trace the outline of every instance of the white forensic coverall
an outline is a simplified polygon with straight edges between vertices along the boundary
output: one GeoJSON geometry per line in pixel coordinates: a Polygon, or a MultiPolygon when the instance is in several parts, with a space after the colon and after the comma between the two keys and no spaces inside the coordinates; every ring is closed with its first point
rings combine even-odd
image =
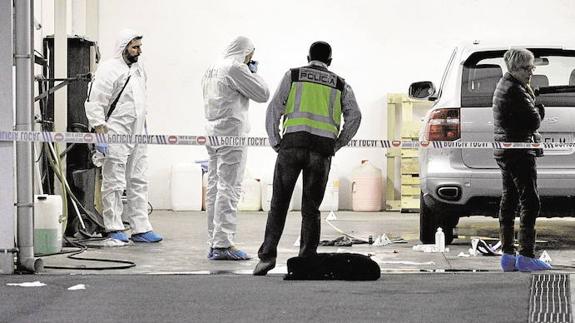
{"type": "MultiPolygon", "coordinates": [[[[140,62],[135,62],[129,67],[121,55],[131,40],[140,35],[130,30],[123,30],[119,35],[115,49],[114,57],[101,63],[98,68],[85,107],[87,118],[92,128],[101,125],[107,125],[109,135],[144,134],[146,111],[146,74],[140,62]],[[110,106],[117,97],[130,74],[131,76],[127,85],[121,95],[115,109],[107,121],[105,119],[110,106]]],[[[135,144],[110,144],[108,150],[102,162],[102,200],[104,224],[107,232],[123,230],[122,213],[129,222],[133,234],[148,232],[152,230],[147,213],[148,193],[147,166],[147,146],[135,144]],[[124,211],[121,197],[125,188],[127,196],[127,209],[124,211]]]]}
{"type": "MultiPolygon", "coordinates": [[[[224,52],[224,57],[206,71],[202,81],[205,115],[207,120],[206,131],[208,136],[246,136],[250,129],[248,114],[249,99],[262,103],[267,101],[269,97],[269,90],[263,79],[257,73],[252,73],[244,62],[246,57],[254,51],[254,45],[248,38],[240,36],[233,41],[224,52]]],[[[209,155],[208,172],[208,181],[206,197],[206,206],[208,227],[209,245],[214,248],[227,248],[232,246],[237,224],[237,209],[245,167],[247,147],[214,147],[206,146],[209,155]]]]}

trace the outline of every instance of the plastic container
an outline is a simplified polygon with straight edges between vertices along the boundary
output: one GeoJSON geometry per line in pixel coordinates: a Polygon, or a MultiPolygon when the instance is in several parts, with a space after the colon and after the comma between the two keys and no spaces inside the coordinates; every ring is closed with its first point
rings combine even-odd
{"type": "Polygon", "coordinates": [[[250,175],[244,177],[242,184],[242,189],[238,206],[238,210],[243,211],[259,211],[261,208],[261,187],[260,180],[251,177],[250,175]]]}
{"type": "Polygon", "coordinates": [[[62,198],[58,195],[36,195],[34,199],[34,254],[47,254],[60,252],[62,248],[63,225],[62,218],[62,198]]]}
{"type": "Polygon", "coordinates": [[[172,166],[170,187],[171,191],[171,208],[175,211],[200,211],[202,207],[202,174],[201,165],[194,163],[181,163],[172,166]]]}
{"type": "Polygon", "coordinates": [[[352,174],[352,207],[353,211],[380,211],[382,207],[383,186],[382,179],[382,170],[374,166],[366,160],[363,160],[361,165],[353,169],[352,174]]]}
{"type": "Polygon", "coordinates": [[[443,231],[441,227],[439,228],[438,228],[436,233],[435,234],[435,246],[438,252],[445,252],[445,236],[443,231]]]}

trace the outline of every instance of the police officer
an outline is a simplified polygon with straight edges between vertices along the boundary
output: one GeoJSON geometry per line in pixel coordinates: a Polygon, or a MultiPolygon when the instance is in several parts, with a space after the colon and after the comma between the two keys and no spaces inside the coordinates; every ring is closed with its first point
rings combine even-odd
{"type": "Polygon", "coordinates": [[[264,241],[258,252],[259,262],[254,270],[253,275],[264,275],[275,266],[277,247],[283,231],[291,197],[300,172],[303,172],[302,214],[301,237],[299,256],[312,256],[316,254],[320,236],[320,213],[319,208],[324,196],[331,164],[331,157],[342,147],[348,143],[358,130],[361,120],[361,114],[352,89],[343,78],[328,70],[331,60],[331,46],[322,40],[312,44],[309,50],[308,66],[291,69],[284,76],[267,110],[266,117],[266,128],[271,146],[278,154],[275,165],[272,200],[267,222],[264,241]],[[279,125],[283,118],[283,134],[280,134],[279,125]],[[344,123],[341,128],[342,115],[344,123]]]}

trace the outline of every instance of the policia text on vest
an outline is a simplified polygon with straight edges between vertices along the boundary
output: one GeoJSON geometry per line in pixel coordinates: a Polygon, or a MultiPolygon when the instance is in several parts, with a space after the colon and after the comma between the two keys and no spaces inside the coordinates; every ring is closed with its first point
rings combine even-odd
{"type": "Polygon", "coordinates": [[[285,134],[303,131],[318,136],[335,140],[339,133],[341,118],[341,97],[345,84],[342,78],[331,72],[310,67],[304,67],[291,70],[292,83],[286,104],[286,112],[283,129],[285,134]]]}

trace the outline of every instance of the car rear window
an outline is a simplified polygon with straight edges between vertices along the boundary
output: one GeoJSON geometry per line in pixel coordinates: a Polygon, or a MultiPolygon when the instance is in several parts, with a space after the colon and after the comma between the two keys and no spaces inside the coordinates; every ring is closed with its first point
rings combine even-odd
{"type": "MultiPolygon", "coordinates": [[[[503,58],[505,51],[487,51],[472,54],[466,61],[463,68],[461,90],[461,97],[462,107],[488,107],[492,106],[493,93],[499,80],[507,71],[503,58]]],[[[575,51],[555,49],[530,49],[536,57],[535,62],[536,67],[531,82],[533,88],[552,86],[575,85],[575,51]]],[[[547,106],[575,107],[575,93],[553,93],[540,95],[537,100],[547,106]]]]}

